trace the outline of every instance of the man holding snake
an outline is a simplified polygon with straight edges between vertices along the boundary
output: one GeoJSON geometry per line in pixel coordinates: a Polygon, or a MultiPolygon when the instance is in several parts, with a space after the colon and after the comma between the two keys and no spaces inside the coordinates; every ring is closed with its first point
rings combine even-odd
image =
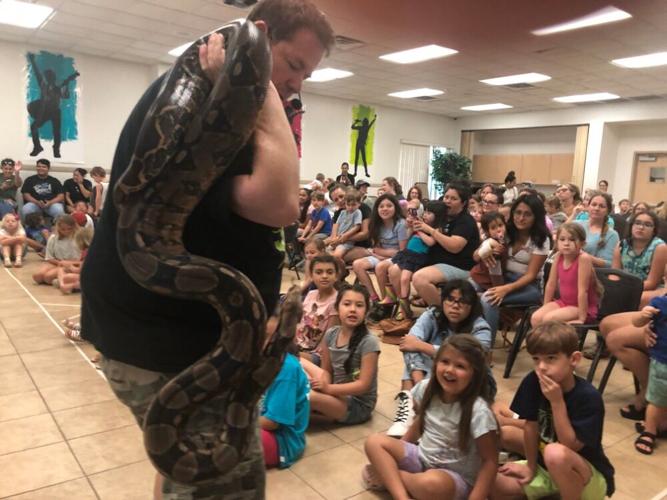
{"type": "MultiPolygon", "coordinates": [[[[299,167],[295,143],[281,103],[300,90],[302,84],[334,44],[333,30],[323,14],[308,0],[262,0],[247,17],[268,35],[273,63],[269,89],[257,122],[252,143],[240,151],[233,164],[213,186],[188,218],[183,239],[188,252],[223,262],[246,274],[258,289],[269,312],[275,309],[279,293],[283,255],[279,250],[280,234],[275,228],[291,224],[298,216],[298,195],[299,167]]],[[[147,408],[160,388],[175,375],[209,352],[219,337],[221,328],[219,314],[204,302],[178,300],[150,292],[139,286],[125,271],[116,249],[117,207],[110,203],[102,216],[82,273],[82,336],[93,343],[101,354],[100,364],[118,398],[131,409],[140,426],[147,408]]],[[[215,498],[263,498],[265,481],[261,445],[255,436],[245,457],[230,473],[204,485],[186,486],[157,475],[155,497],[168,499],[215,498]]],[[[162,76],[150,86],[133,110],[121,133],[114,158],[110,183],[111,190],[130,162],[143,120],[162,88],[166,77],[162,76]]],[[[214,34],[199,49],[200,64],[209,80],[215,82],[225,59],[223,36],[214,34]]],[[[205,406],[192,416],[188,426],[198,426],[205,435],[220,417],[219,408],[205,406]]]]}

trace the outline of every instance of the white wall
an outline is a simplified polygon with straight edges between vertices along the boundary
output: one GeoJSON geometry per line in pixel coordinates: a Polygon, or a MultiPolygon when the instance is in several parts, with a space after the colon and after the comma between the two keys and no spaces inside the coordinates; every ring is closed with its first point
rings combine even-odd
{"type": "Polygon", "coordinates": [[[635,153],[656,152],[667,152],[667,123],[644,123],[640,124],[627,124],[612,126],[618,138],[618,142],[615,157],[613,161],[613,170],[616,174],[609,180],[611,189],[616,199],[631,197],[630,186],[635,153]]]}
{"type": "MultiPolygon", "coordinates": [[[[369,104],[311,94],[303,94],[304,109],[301,169],[301,180],[313,179],[319,171],[334,178],[340,171],[340,164],[344,161],[349,161],[350,139],[350,127],[352,123],[352,106],[359,104],[369,104]]],[[[378,116],[375,126],[374,163],[369,168],[372,183],[379,183],[384,176],[397,176],[399,163],[399,154],[401,141],[420,144],[443,146],[459,149],[460,135],[454,120],[443,116],[409,111],[381,106],[374,106],[378,116]]],[[[363,175],[363,166],[357,172],[363,175]]]]}
{"type": "Polygon", "coordinates": [[[455,122],[459,131],[471,130],[508,129],[520,128],[588,124],[589,129],[583,187],[595,187],[599,179],[606,178],[610,183],[610,189],[615,199],[629,197],[632,160],[634,152],[650,149],[667,151],[667,140],[665,125],[656,123],[662,120],[667,120],[667,98],[642,101],[612,102],[604,104],[570,106],[560,110],[543,111],[528,113],[502,113],[460,118],[455,122]]]}
{"type": "MultiPolygon", "coordinates": [[[[155,67],[110,59],[100,58],[68,51],[65,55],[74,57],[76,68],[81,74],[78,80],[81,90],[79,103],[80,109],[79,134],[83,142],[83,164],[67,164],[52,157],[52,153],[47,147],[40,156],[49,158],[54,166],[64,166],[64,169],[55,168],[54,176],[65,178],[72,176],[66,171],[81,165],[88,169],[97,164],[109,169],[119,133],[129,113],[140,96],[157,74],[155,67]]],[[[28,129],[25,92],[25,52],[45,49],[38,46],[28,46],[2,42],[0,46],[0,65],[3,71],[0,105],[3,115],[3,132],[0,136],[0,155],[22,160],[26,166],[26,175],[33,170],[35,158],[28,157],[30,141],[27,137],[28,129]]]]}
{"type": "Polygon", "coordinates": [[[576,139],[576,127],[546,127],[542,128],[481,131],[474,134],[473,154],[538,154],[573,153],[576,139]]]}

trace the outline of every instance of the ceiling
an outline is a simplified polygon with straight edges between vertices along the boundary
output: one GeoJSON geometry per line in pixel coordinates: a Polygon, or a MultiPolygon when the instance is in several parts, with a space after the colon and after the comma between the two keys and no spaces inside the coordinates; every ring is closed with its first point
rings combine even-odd
{"type": "MultiPolygon", "coordinates": [[[[326,83],[304,83],[306,92],[457,117],[480,113],[459,110],[463,106],[501,102],[515,107],[500,113],[558,109],[574,106],[553,102],[552,97],[593,92],[612,92],[626,99],[645,99],[667,94],[667,67],[637,70],[624,69],[608,64],[611,59],[667,50],[667,0],[313,0],[329,17],[337,34],[362,41],[363,45],[345,50],[337,49],[319,65],[352,71],[353,77],[326,83]],[[608,5],[614,5],[634,15],[632,19],[580,30],[540,37],[532,35],[530,31],[588,14],[608,5]],[[377,59],[379,55],[432,43],[455,49],[460,53],[442,59],[409,65],[397,65],[377,59]],[[480,79],[537,71],[553,78],[526,89],[494,87],[479,83],[480,79]],[[386,93],[421,87],[445,90],[445,94],[430,102],[391,98],[386,93]]],[[[0,25],[0,39],[40,46],[54,50],[69,51],[150,64],[174,62],[168,51],[232,19],[244,16],[248,11],[224,5],[220,0],[38,0],[56,10],[55,16],[38,31],[0,25]]]]}

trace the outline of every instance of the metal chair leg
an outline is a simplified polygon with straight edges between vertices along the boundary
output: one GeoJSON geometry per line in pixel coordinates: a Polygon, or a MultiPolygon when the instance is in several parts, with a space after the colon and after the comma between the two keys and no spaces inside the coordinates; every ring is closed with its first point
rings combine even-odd
{"type": "Polygon", "coordinates": [[[616,357],[610,356],[608,363],[599,385],[598,390],[602,395],[606,387],[607,383],[617,359],[616,357]]]}
{"type": "Polygon", "coordinates": [[[526,325],[530,325],[530,318],[532,315],[533,309],[529,308],[524,313],[518,328],[515,333],[514,339],[507,357],[503,378],[509,378],[510,376],[513,365],[519,353],[528,329],[526,325]]]}

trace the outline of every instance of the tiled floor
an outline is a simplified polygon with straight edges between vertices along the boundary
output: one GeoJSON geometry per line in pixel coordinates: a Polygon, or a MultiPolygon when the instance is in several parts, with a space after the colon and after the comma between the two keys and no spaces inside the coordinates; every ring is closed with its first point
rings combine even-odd
{"type": "MultiPolygon", "coordinates": [[[[36,256],[30,253],[25,269],[0,270],[0,395],[0,498],[53,500],[60,499],[150,499],[154,472],[144,453],[140,432],[126,408],[117,401],[98,372],[85,356],[93,352],[89,345],[74,345],[64,338],[58,324],[63,319],[78,313],[79,295],[65,296],[53,288],[31,284],[31,271],[36,265],[36,256]]],[[[379,401],[372,420],[362,425],[347,427],[317,427],[309,430],[305,456],[290,469],[268,471],[268,499],[367,499],[388,497],[363,491],[358,475],[364,462],[363,441],[370,433],[387,429],[393,417],[395,396],[402,370],[402,359],[397,347],[382,344],[379,377],[379,401]]],[[[629,372],[616,368],[605,395],[607,407],[604,441],[609,456],[616,468],[617,492],[614,499],[667,499],[667,442],[662,441],[653,457],[637,454],[631,446],[635,436],[631,422],[621,419],[617,409],[632,396],[632,380],[629,372]]],[[[494,356],[500,399],[509,400],[520,380],[530,367],[528,355],[521,353],[511,379],[501,379],[505,350],[496,348],[494,356]]],[[[294,276],[285,273],[286,286],[294,276]]]]}

